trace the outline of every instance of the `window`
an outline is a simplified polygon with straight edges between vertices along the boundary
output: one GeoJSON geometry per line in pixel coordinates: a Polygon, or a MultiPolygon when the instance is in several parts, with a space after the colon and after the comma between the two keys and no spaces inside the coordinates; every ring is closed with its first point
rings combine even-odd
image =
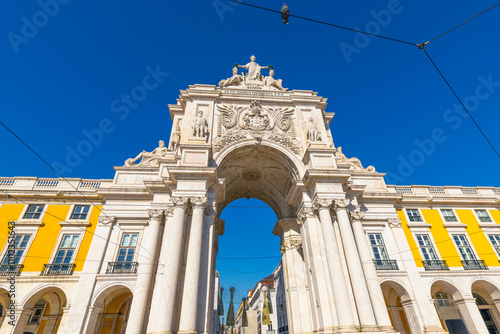
{"type": "Polygon", "coordinates": [[[54,263],[57,264],[67,264],[71,262],[74,253],[79,237],[79,235],[64,235],[60,246],[57,252],[56,257],[54,263]]]}
{"type": "Polygon", "coordinates": [[[446,222],[458,222],[458,221],[452,209],[442,209],[441,211],[444,218],[446,222]]]}
{"type": "Polygon", "coordinates": [[[498,256],[500,256],[500,235],[489,235],[489,238],[491,242],[494,247],[496,252],[497,252],[498,256]]]}
{"type": "Polygon", "coordinates": [[[31,234],[19,234],[15,236],[14,244],[14,248],[15,252],[13,258],[11,254],[9,257],[9,252],[6,253],[4,258],[2,262],[2,265],[9,264],[19,264],[22,257],[26,249],[28,243],[31,236],[31,234]]]}
{"type": "Polygon", "coordinates": [[[453,235],[453,238],[459,250],[460,256],[461,256],[463,260],[476,260],[476,257],[471,247],[470,246],[468,241],[465,235],[461,234],[462,235],[453,235]]]}
{"type": "Polygon", "coordinates": [[[438,257],[436,252],[428,235],[416,235],[417,239],[417,241],[422,252],[425,261],[426,260],[438,260],[438,257]]]}
{"type": "Polygon", "coordinates": [[[407,216],[408,214],[409,221],[414,222],[421,222],[422,220],[422,219],[417,209],[407,209],[407,216]]]}
{"type": "Polygon", "coordinates": [[[124,234],[121,241],[118,256],[117,262],[132,262],[132,261],[134,257],[135,250],[137,243],[138,234],[124,234]]]}
{"type": "Polygon", "coordinates": [[[492,221],[486,210],[475,210],[476,214],[480,221],[481,222],[490,222],[492,221]]]}
{"type": "Polygon", "coordinates": [[[79,205],[75,205],[73,212],[71,215],[70,219],[81,220],[85,220],[87,217],[89,210],[90,207],[89,206],[79,205]]]}
{"type": "Polygon", "coordinates": [[[29,205],[27,210],[25,213],[23,218],[26,219],[40,219],[40,217],[43,211],[45,205],[36,205],[32,204],[30,205],[29,205]]]}
{"type": "Polygon", "coordinates": [[[376,260],[387,260],[389,259],[385,245],[381,234],[379,233],[371,233],[369,234],[368,234],[371,246],[373,251],[375,261],[376,260]]]}
{"type": "Polygon", "coordinates": [[[40,321],[43,314],[44,309],[46,304],[45,301],[41,300],[39,300],[35,305],[33,309],[33,312],[28,322],[28,324],[38,324],[40,321]]]}

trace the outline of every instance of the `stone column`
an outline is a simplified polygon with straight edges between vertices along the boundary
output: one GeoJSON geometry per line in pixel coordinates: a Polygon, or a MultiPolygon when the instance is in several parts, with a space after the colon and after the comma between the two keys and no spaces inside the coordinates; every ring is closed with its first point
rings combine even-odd
{"type": "Polygon", "coordinates": [[[172,333],[174,324],[176,307],[176,295],[180,269],[181,269],[181,256],[184,243],[183,237],[185,226],[186,207],[189,199],[181,197],[172,197],[171,200],[174,206],[173,216],[165,225],[165,232],[163,236],[162,247],[159,258],[159,262],[151,305],[152,305],[148,322],[147,333],[172,333]]]}
{"type": "Polygon", "coordinates": [[[145,230],[139,250],[138,259],[138,270],[137,277],[132,299],[130,313],[129,324],[126,329],[126,334],[140,334],[144,332],[146,311],[148,304],[149,295],[151,290],[152,280],[157,259],[157,250],[160,237],[161,226],[164,216],[164,211],[156,209],[148,209],[148,214],[150,218],[149,223],[145,230]]]}
{"type": "Polygon", "coordinates": [[[313,333],[308,289],[306,282],[306,273],[303,258],[301,255],[302,251],[302,243],[300,231],[300,227],[295,218],[285,218],[278,221],[272,233],[281,237],[282,269],[284,278],[288,315],[289,333],[313,333]]]}
{"type": "Polygon", "coordinates": [[[351,307],[345,303],[349,303],[349,296],[340,256],[338,245],[333,226],[332,218],[330,214],[331,200],[323,199],[317,199],[315,203],[315,207],[319,213],[322,228],[326,254],[327,258],[334,298],[339,324],[339,331],[357,331],[351,309],[351,307]]]}
{"type": "MultiPolygon", "coordinates": [[[[197,322],[198,318],[197,314],[200,283],[201,256],[202,248],[202,240],[204,220],[204,211],[207,199],[198,197],[199,198],[191,198],[193,209],[187,254],[185,279],[184,280],[184,288],[182,300],[180,320],[178,333],[182,333],[197,334],[197,322]]],[[[204,310],[200,310],[202,313],[204,310]]]]}
{"type": "Polygon", "coordinates": [[[385,331],[392,331],[393,329],[384,299],[383,293],[379,283],[371,251],[367,241],[361,220],[364,218],[364,212],[357,210],[350,213],[352,221],[352,225],[358,253],[361,261],[364,277],[371,299],[373,310],[380,330],[385,331]]]}
{"type": "Polygon", "coordinates": [[[470,334],[477,334],[488,333],[488,330],[481,315],[477,306],[475,298],[470,297],[468,298],[464,298],[460,300],[455,301],[455,303],[462,316],[462,318],[469,333],[470,334]]]}
{"type": "Polygon", "coordinates": [[[420,328],[419,323],[416,316],[415,309],[416,306],[414,302],[410,299],[406,300],[401,300],[401,305],[402,305],[405,318],[411,333],[418,333],[421,331],[420,328]]]}
{"type": "Polygon", "coordinates": [[[344,248],[348,270],[352,286],[362,331],[373,331],[378,328],[364,276],[362,265],[357,250],[357,248],[347,211],[347,201],[344,199],[334,199],[334,209],[336,213],[340,232],[344,248]]]}
{"type": "Polygon", "coordinates": [[[98,322],[100,315],[102,318],[102,314],[103,310],[100,308],[95,306],[91,306],[88,308],[87,315],[87,319],[88,319],[84,333],[89,334],[95,333],[97,324],[100,322],[98,322]]]}
{"type": "MultiPolygon", "coordinates": [[[[303,248],[306,252],[307,256],[307,262],[310,265],[312,286],[310,287],[315,290],[310,292],[310,298],[314,299],[310,303],[311,309],[316,316],[313,320],[313,332],[334,333],[334,327],[338,322],[333,309],[333,292],[330,296],[331,287],[328,270],[325,257],[323,244],[319,224],[314,212],[311,208],[303,208],[298,216],[303,222],[303,232],[301,233],[303,248]]],[[[287,318],[290,319],[290,313],[287,318]]]]}

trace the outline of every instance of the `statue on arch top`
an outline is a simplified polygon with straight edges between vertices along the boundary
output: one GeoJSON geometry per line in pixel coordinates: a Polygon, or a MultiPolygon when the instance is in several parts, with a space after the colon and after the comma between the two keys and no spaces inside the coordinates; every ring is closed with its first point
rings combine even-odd
{"type": "Polygon", "coordinates": [[[249,80],[262,81],[261,76],[261,70],[264,69],[269,69],[269,66],[265,66],[263,67],[259,65],[259,64],[255,62],[256,58],[253,54],[250,58],[251,61],[245,65],[238,65],[238,68],[244,68],[248,70],[248,75],[247,73],[246,79],[249,80]]]}

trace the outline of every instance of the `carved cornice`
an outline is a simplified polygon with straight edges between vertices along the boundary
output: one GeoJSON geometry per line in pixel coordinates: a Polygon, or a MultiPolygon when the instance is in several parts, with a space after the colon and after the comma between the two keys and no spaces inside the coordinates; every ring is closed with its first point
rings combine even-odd
{"type": "Polygon", "coordinates": [[[348,201],[345,199],[338,199],[338,198],[333,200],[333,210],[336,212],[341,209],[345,210],[347,209],[348,201]]]}
{"type": "Polygon", "coordinates": [[[399,218],[388,218],[387,220],[390,228],[400,228],[402,227],[401,223],[401,219],[399,218]]]}
{"type": "Polygon", "coordinates": [[[148,209],[148,214],[150,218],[150,220],[160,220],[163,218],[164,214],[164,210],[160,209],[148,209]]]}
{"type": "Polygon", "coordinates": [[[114,224],[116,221],[116,217],[114,216],[103,216],[101,215],[98,219],[98,223],[103,225],[107,225],[109,224],[114,225],[114,224]]]}
{"type": "Polygon", "coordinates": [[[349,211],[349,214],[352,221],[359,221],[363,219],[365,214],[365,212],[361,211],[358,209],[354,210],[356,211],[349,211]]]}

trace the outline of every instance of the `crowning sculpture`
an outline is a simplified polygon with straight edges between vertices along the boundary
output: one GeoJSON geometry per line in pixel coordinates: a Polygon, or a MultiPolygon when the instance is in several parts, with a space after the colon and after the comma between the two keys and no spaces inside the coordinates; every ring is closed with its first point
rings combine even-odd
{"type": "Polygon", "coordinates": [[[125,161],[125,166],[133,166],[154,167],[159,167],[158,159],[165,157],[169,150],[165,146],[165,144],[163,140],[158,141],[160,145],[151,152],[143,151],[134,158],[130,158],[125,161]],[[140,159],[142,160],[136,165],[135,162],[140,159]]]}

